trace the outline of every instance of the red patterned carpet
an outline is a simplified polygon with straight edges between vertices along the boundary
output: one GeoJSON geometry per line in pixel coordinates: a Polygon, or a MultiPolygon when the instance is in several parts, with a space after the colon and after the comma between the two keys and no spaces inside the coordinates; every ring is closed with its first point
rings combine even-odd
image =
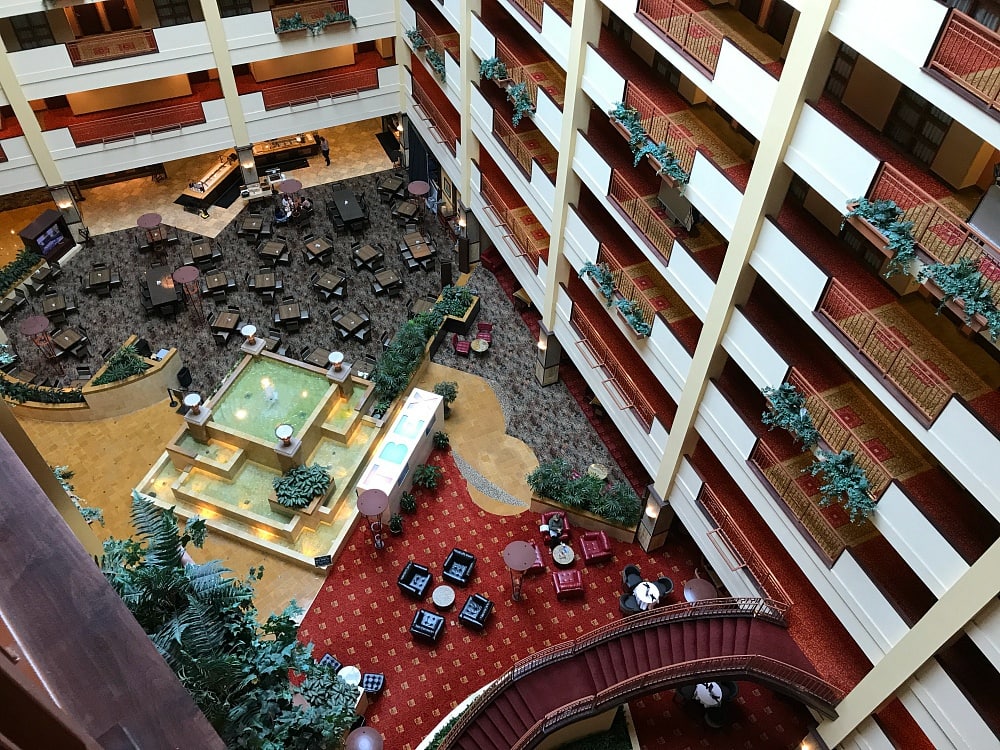
{"type": "MultiPolygon", "coordinates": [[[[431,461],[441,465],[445,473],[436,495],[422,489],[418,494],[418,513],[408,519],[403,537],[390,537],[386,549],[376,555],[361,524],[349,538],[339,561],[328,570],[327,580],[300,624],[299,639],[316,644],[315,658],[329,652],[343,663],[356,665],[364,672],[383,672],[386,676],[386,691],[368,710],[368,721],[385,735],[388,748],[412,750],[457,703],[535,651],[578,636],[620,617],[617,606],[621,569],[628,563],[638,564],[647,576],[669,575],[678,587],[693,574],[699,553],[690,541],[673,536],[665,548],[649,555],[636,546],[613,542],[615,559],[606,565],[585,567],[579,559],[574,565],[584,579],[585,599],[560,603],[555,599],[549,571],[525,580],[526,601],[516,604],[510,601],[510,579],[500,554],[511,540],[538,538],[537,516],[528,512],[512,517],[496,517],[478,508],[469,497],[466,486],[449,453],[434,452],[431,461]],[[415,643],[407,630],[418,607],[433,608],[402,596],[394,581],[409,558],[428,565],[439,583],[443,559],[455,545],[477,554],[476,578],[466,590],[459,589],[455,608],[447,613],[446,631],[435,646],[415,643]],[[457,624],[457,612],[471,592],[483,593],[496,604],[485,633],[475,633],[457,624]]],[[[642,744],[646,748],[729,747],[793,747],[803,735],[808,712],[774,696],[770,691],[743,682],[738,703],[733,705],[732,726],[718,734],[695,716],[680,711],[667,731],[656,721],[643,721],[642,744]],[[789,727],[789,743],[772,744],[764,739],[778,726],[789,727]]]]}

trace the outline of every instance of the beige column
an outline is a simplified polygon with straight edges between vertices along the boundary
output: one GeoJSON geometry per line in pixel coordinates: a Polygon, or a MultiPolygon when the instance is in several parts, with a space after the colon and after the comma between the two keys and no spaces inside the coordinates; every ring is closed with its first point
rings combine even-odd
{"type": "Polygon", "coordinates": [[[560,142],[560,157],[557,165],[554,206],[546,278],[544,282],[545,296],[540,309],[544,326],[552,331],[556,314],[556,298],[560,281],[566,279],[568,270],[562,262],[565,230],[570,201],[576,201],[579,193],[579,181],[573,172],[571,153],[575,152],[578,130],[586,126],[589,115],[589,100],[581,89],[587,45],[591,43],[596,46],[599,39],[603,7],[595,0],[576,0],[573,5],[572,22],[568,47],[567,73],[560,142]]]}
{"type": "Polygon", "coordinates": [[[940,649],[986,606],[993,603],[1000,589],[996,572],[1000,567],[1000,541],[993,544],[938,600],[930,609],[885,655],[845,698],[837,707],[838,719],[821,722],[817,732],[829,748],[833,748],[840,743],[887,700],[940,649]]]}
{"type": "Polygon", "coordinates": [[[461,182],[458,188],[463,198],[463,204],[468,205],[471,191],[472,160],[478,158],[479,144],[472,131],[472,114],[470,105],[474,83],[479,80],[479,71],[478,64],[473,64],[474,55],[471,50],[472,15],[481,11],[481,0],[466,0],[462,5],[460,36],[460,48],[463,52],[460,56],[461,101],[467,105],[460,107],[461,126],[460,143],[461,182]]]}
{"type": "Polygon", "coordinates": [[[770,110],[758,147],[749,181],[739,208],[718,281],[711,299],[702,330],[660,466],[654,479],[654,486],[660,497],[667,497],[681,460],[694,438],[693,426],[708,378],[714,375],[724,358],[722,339],[731,317],[734,305],[743,300],[755,277],[749,261],[766,212],[780,202],[787,189],[789,177],[783,161],[789,142],[797,124],[804,101],[804,94],[820,71],[821,61],[830,57],[818,52],[822,46],[829,50],[834,41],[827,32],[837,0],[818,0],[803,10],[778,84],[774,103],[770,110]]]}
{"type": "Polygon", "coordinates": [[[212,48],[236,147],[251,144],[243,111],[240,102],[224,27],[216,0],[200,0],[209,39],[212,48]]]}
{"type": "Polygon", "coordinates": [[[0,85],[7,97],[9,103],[22,128],[25,139],[47,185],[52,186],[61,185],[64,181],[53,158],[42,133],[41,127],[18,81],[2,39],[0,39],[0,85]]]}

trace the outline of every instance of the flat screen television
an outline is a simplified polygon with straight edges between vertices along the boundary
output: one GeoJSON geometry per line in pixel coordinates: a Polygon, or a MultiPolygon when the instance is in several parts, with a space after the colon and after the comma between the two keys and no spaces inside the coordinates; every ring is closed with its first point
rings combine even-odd
{"type": "Polygon", "coordinates": [[[63,216],[59,211],[52,209],[47,209],[27,227],[22,230],[19,234],[26,249],[36,252],[47,259],[56,260],[71,248],[75,246],[76,242],[63,216]]]}

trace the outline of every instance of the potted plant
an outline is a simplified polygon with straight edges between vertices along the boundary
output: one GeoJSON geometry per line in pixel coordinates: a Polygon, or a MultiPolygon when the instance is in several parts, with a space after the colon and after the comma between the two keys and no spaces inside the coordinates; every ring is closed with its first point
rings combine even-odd
{"type": "Polygon", "coordinates": [[[854,462],[854,454],[847,450],[836,454],[822,449],[817,452],[817,459],[805,469],[812,477],[823,473],[824,483],[820,488],[821,495],[820,506],[825,507],[835,502],[840,502],[850,515],[850,522],[855,523],[864,522],[875,510],[876,502],[871,493],[869,481],[863,468],[854,462]]]}
{"type": "Polygon", "coordinates": [[[762,392],[769,403],[769,409],[761,415],[762,422],[771,429],[777,427],[788,431],[795,441],[801,441],[803,451],[817,445],[820,436],[806,407],[806,398],[791,384],[785,381],[776,388],[765,387],[762,392]]]}
{"type": "Polygon", "coordinates": [[[288,515],[289,510],[295,513],[311,514],[325,498],[333,484],[328,467],[317,464],[295,466],[287,471],[284,475],[273,480],[274,499],[269,498],[269,502],[273,510],[288,515]]]}
{"type": "Polygon", "coordinates": [[[403,532],[403,518],[398,514],[392,514],[388,522],[388,528],[391,535],[396,536],[400,536],[403,532]]]}
{"type": "Polygon", "coordinates": [[[442,55],[432,47],[428,47],[425,51],[425,58],[443,83],[446,79],[446,74],[445,61],[442,55]]]}
{"type": "Polygon", "coordinates": [[[442,473],[442,469],[438,466],[431,464],[420,464],[414,469],[413,482],[414,485],[430,489],[436,488],[442,473]]]}
{"type": "Polygon", "coordinates": [[[909,221],[897,221],[888,225],[883,233],[887,243],[882,251],[891,254],[886,269],[885,277],[890,278],[897,273],[908,274],[912,275],[913,263],[916,259],[916,241],[912,234],[913,222],[909,221]]]}
{"type": "Polygon", "coordinates": [[[436,449],[443,450],[448,450],[450,447],[450,438],[447,432],[441,431],[436,431],[433,436],[433,444],[436,449]]]}
{"type": "Polygon", "coordinates": [[[975,263],[970,258],[963,258],[956,263],[948,264],[935,263],[924,266],[918,274],[917,281],[930,279],[943,295],[938,308],[938,312],[946,306],[962,316],[966,325],[975,330],[980,330],[985,325],[989,326],[991,340],[995,342],[1000,334],[1000,314],[989,291],[982,286],[982,274],[975,263]]]}
{"type": "Polygon", "coordinates": [[[440,381],[434,387],[433,392],[442,397],[444,404],[444,416],[446,420],[450,417],[451,409],[451,404],[457,399],[458,386],[456,381],[440,381]]]}
{"type": "Polygon", "coordinates": [[[534,111],[534,107],[527,89],[527,85],[524,81],[510,86],[507,90],[507,97],[513,105],[512,125],[516,128],[519,124],[525,114],[529,114],[534,111]]]}
{"type": "Polygon", "coordinates": [[[415,50],[429,45],[428,44],[420,32],[416,27],[405,31],[405,35],[415,50]]]}
{"type": "Polygon", "coordinates": [[[903,212],[893,200],[879,199],[870,202],[865,196],[851,200],[847,204],[847,213],[841,226],[848,223],[854,228],[869,242],[883,252],[888,243],[884,232],[889,226],[899,221],[903,216],[903,212]]]}
{"type": "Polygon", "coordinates": [[[619,299],[614,302],[615,307],[623,318],[633,330],[639,338],[643,338],[649,335],[651,331],[651,325],[646,322],[642,307],[635,300],[624,299],[619,299]]]}
{"type": "Polygon", "coordinates": [[[417,509],[417,505],[415,495],[410,492],[402,492],[400,499],[400,508],[404,513],[411,514],[415,513],[417,509]]]}
{"type": "Polygon", "coordinates": [[[482,60],[480,64],[480,78],[484,78],[496,81],[502,85],[509,80],[508,70],[504,62],[494,55],[493,57],[482,60]]]}
{"type": "Polygon", "coordinates": [[[608,264],[604,263],[595,264],[588,261],[581,267],[580,276],[590,278],[597,286],[604,297],[608,306],[610,306],[612,302],[615,289],[613,275],[608,264]]]}

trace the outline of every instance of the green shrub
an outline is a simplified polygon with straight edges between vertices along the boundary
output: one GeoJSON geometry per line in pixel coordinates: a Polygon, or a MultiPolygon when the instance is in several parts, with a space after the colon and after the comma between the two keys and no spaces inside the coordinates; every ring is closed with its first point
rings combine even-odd
{"type": "Polygon", "coordinates": [[[441,431],[436,431],[433,436],[433,444],[436,449],[445,450],[450,447],[450,438],[447,432],[441,431]]]}
{"type": "Polygon", "coordinates": [[[5,378],[0,375],[0,397],[15,403],[33,402],[54,404],[77,403],[85,402],[81,389],[55,388],[34,385],[18,380],[5,378]]]}
{"type": "Polygon", "coordinates": [[[138,353],[134,345],[128,345],[122,347],[108,359],[105,370],[100,376],[93,380],[92,385],[96,386],[120,381],[142,373],[152,366],[143,360],[138,353]]]}
{"type": "Polygon", "coordinates": [[[851,523],[863,522],[875,511],[876,503],[870,493],[870,485],[865,470],[854,462],[854,454],[849,451],[842,451],[837,454],[821,449],[817,454],[817,459],[804,470],[814,477],[822,473],[824,482],[820,487],[821,495],[820,506],[825,507],[838,501],[849,513],[851,523]]]}
{"type": "Polygon", "coordinates": [[[22,282],[43,259],[39,254],[23,248],[12,262],[0,268],[0,297],[4,297],[16,286],[22,282]]]}
{"type": "Polygon", "coordinates": [[[282,506],[293,509],[305,508],[317,496],[324,494],[328,489],[331,477],[328,471],[329,467],[313,464],[309,466],[303,465],[294,467],[282,476],[273,480],[277,501],[282,506]]]}
{"type": "Polygon", "coordinates": [[[576,473],[565,459],[558,458],[542,463],[525,478],[535,494],[549,499],[570,509],[583,510],[593,513],[613,523],[629,527],[636,525],[641,517],[641,504],[636,493],[625,483],[615,483],[608,486],[603,481],[587,475],[576,473]]]}
{"type": "Polygon", "coordinates": [[[586,262],[581,269],[580,274],[581,277],[590,277],[597,284],[606,300],[606,304],[610,306],[615,291],[614,278],[609,266],[605,263],[595,264],[591,262],[586,262]]]}
{"type": "Polygon", "coordinates": [[[788,431],[796,441],[802,440],[802,451],[810,448],[818,443],[820,436],[805,405],[807,400],[792,384],[785,382],[774,388],[765,387],[761,392],[770,401],[770,408],[762,414],[761,421],[771,429],[777,427],[788,431]]]}
{"type": "Polygon", "coordinates": [[[437,487],[440,478],[442,474],[442,469],[438,466],[431,464],[421,464],[416,467],[414,471],[413,484],[424,488],[433,489],[437,487]]]}
{"type": "Polygon", "coordinates": [[[480,78],[484,78],[492,80],[504,80],[509,77],[507,68],[504,62],[495,56],[480,61],[480,78]]]}
{"type": "Polygon", "coordinates": [[[417,505],[415,495],[410,492],[405,492],[401,494],[400,501],[400,508],[404,513],[411,514],[415,513],[417,509],[417,505]]]}

